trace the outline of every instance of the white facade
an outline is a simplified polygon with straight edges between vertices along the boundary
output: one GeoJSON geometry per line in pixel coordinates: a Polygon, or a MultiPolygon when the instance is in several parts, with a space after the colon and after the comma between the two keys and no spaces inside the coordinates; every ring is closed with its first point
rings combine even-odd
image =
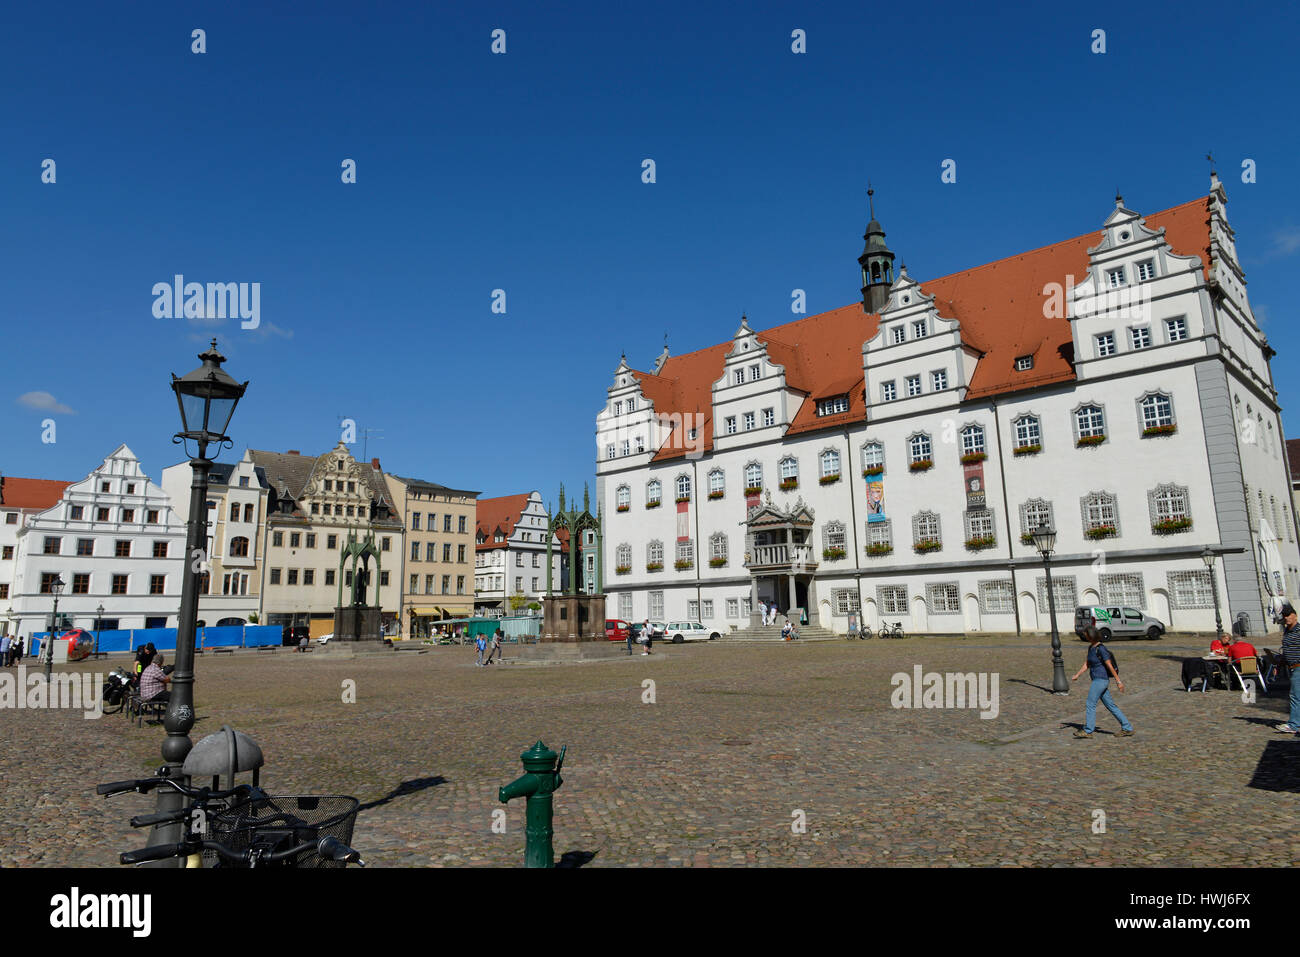
{"type": "MultiPolygon", "coordinates": [[[[478,608],[507,610],[511,596],[522,595],[529,603],[538,602],[547,594],[547,533],[549,516],[539,492],[533,491],[527,495],[518,516],[508,530],[504,522],[493,521],[494,500],[481,500],[475,562],[475,603],[478,608]]],[[[558,592],[562,565],[559,536],[552,536],[551,556],[552,586],[558,592]]]]}
{"type": "Polygon", "coordinates": [[[182,583],[185,526],[164,490],[146,477],[134,453],[122,444],[84,479],[69,486],[57,504],[33,516],[17,535],[18,547],[12,606],[19,619],[18,632],[26,636],[46,629],[54,602],[48,583],[59,575],[66,586],[59,600],[59,619],[67,618],[74,627],[95,628],[98,605],[104,605],[102,628],[177,627],[182,583]]]}
{"type": "MultiPolygon", "coordinates": [[[[742,325],[731,341],[707,409],[656,408],[638,376],[623,361],[596,421],[600,501],[606,517],[605,574],[608,613],[632,620],[697,618],[710,627],[747,628],[758,599],[806,610],[811,621],[844,633],[851,610],[873,629],[888,620],[916,633],[1043,632],[1049,627],[1042,560],[1024,537],[1044,517],[1059,531],[1052,563],[1058,627],[1071,634],[1076,604],[1140,606],[1175,631],[1212,631],[1216,613],[1202,549],[1212,548],[1224,627],[1243,612],[1256,636],[1267,627],[1268,588],[1295,597],[1300,566],[1285,450],[1265,339],[1251,314],[1217,178],[1208,199],[1210,262],[1172,252],[1158,231],[1118,203],[1088,255],[1087,275],[1061,276],[1060,323],[1068,320],[1072,338],[1074,379],[970,394],[980,362],[987,362],[990,317],[962,321],[901,270],[881,311],[878,332],[861,344],[863,413],[829,428],[787,432],[802,404],[825,399],[828,418],[846,410],[851,387],[843,400],[790,388],[787,349],[742,325]],[[753,483],[778,511],[809,510],[813,517],[809,544],[774,575],[769,560],[785,546],[760,544],[746,526],[756,500],[744,492],[753,483]],[[681,413],[683,457],[654,457],[675,424],[654,416],[681,413]],[[868,469],[883,488],[883,522],[869,522],[868,469]],[[712,447],[690,451],[692,425],[704,430],[707,417],[712,447]]],[[[1038,275],[1025,296],[1051,296],[1038,275]]]]}

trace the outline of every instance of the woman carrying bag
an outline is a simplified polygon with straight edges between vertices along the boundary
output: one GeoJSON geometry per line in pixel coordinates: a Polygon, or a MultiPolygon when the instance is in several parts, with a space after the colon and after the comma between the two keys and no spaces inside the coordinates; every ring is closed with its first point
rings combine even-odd
{"type": "Polygon", "coordinates": [[[1130,736],[1134,733],[1133,728],[1123,713],[1112,700],[1109,690],[1110,677],[1114,676],[1119,692],[1124,693],[1124,684],[1119,677],[1114,657],[1102,643],[1097,628],[1090,625],[1084,630],[1084,637],[1090,642],[1085,662],[1071,679],[1077,681],[1086,669],[1092,678],[1085,711],[1085,728],[1074,732],[1074,738],[1090,738],[1095,730],[1096,708],[1099,699],[1122,726],[1117,736],[1130,736]]]}

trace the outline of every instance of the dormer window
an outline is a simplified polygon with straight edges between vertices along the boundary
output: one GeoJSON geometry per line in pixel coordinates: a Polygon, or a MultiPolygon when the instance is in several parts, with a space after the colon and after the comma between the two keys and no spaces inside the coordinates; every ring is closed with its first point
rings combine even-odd
{"type": "Polygon", "coordinates": [[[1022,372],[1032,370],[1034,361],[1032,355],[1016,357],[1015,362],[1015,369],[1022,372]]]}
{"type": "Polygon", "coordinates": [[[849,409],[849,400],[847,395],[842,395],[820,400],[818,400],[816,412],[817,416],[824,416],[847,412],[849,409]]]}
{"type": "Polygon", "coordinates": [[[1118,288],[1126,285],[1126,271],[1124,267],[1119,268],[1107,271],[1107,281],[1110,288],[1118,288]]]}

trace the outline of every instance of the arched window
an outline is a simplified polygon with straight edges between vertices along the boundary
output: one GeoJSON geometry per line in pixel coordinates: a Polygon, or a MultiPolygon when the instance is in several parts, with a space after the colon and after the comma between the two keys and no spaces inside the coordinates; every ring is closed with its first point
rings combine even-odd
{"type": "Polygon", "coordinates": [[[821,478],[832,478],[839,477],[840,473],[840,457],[837,450],[828,450],[821,453],[820,460],[821,478]]]}
{"type": "Polygon", "coordinates": [[[746,492],[751,494],[762,490],[763,483],[762,466],[758,463],[750,463],[745,468],[745,482],[746,492]]]}
{"type": "Polygon", "coordinates": [[[793,457],[788,456],[781,459],[779,464],[780,470],[780,474],[783,484],[787,481],[792,480],[797,481],[798,477],[798,465],[797,460],[793,457]]]}
{"type": "Polygon", "coordinates": [[[962,455],[986,454],[985,433],[984,427],[977,425],[965,427],[961,432],[961,447],[962,455]]]}
{"type": "Polygon", "coordinates": [[[862,448],[862,464],[864,472],[883,471],[884,465],[884,455],[882,442],[872,441],[864,444],[862,448]]]}
{"type": "Polygon", "coordinates": [[[924,550],[932,550],[941,545],[941,535],[939,515],[930,511],[923,511],[913,516],[914,547],[924,550]]]}
{"type": "Polygon", "coordinates": [[[677,502],[689,501],[691,496],[691,480],[689,475],[683,474],[677,477],[675,481],[676,495],[677,502]]]}
{"type": "Polygon", "coordinates": [[[1013,451],[1022,449],[1026,450],[1041,448],[1041,429],[1039,417],[1032,415],[1023,415],[1013,421],[1015,436],[1015,447],[1013,451]]]}
{"type": "Polygon", "coordinates": [[[619,545],[616,550],[616,573],[624,574],[631,570],[632,558],[632,548],[630,544],[623,543],[619,545]]]}
{"type": "Polygon", "coordinates": [[[709,493],[709,498],[721,498],[725,491],[725,477],[722,469],[713,469],[708,473],[709,493]]]}
{"type": "Polygon", "coordinates": [[[1085,496],[1081,501],[1085,537],[1092,539],[1118,535],[1118,513],[1116,496],[1106,492],[1094,492],[1085,496]]]}
{"type": "Polygon", "coordinates": [[[630,487],[627,485],[619,485],[616,490],[616,507],[618,511],[627,511],[630,507],[630,487]]]}
{"type": "Polygon", "coordinates": [[[728,539],[724,533],[719,532],[710,536],[709,543],[710,567],[721,567],[726,565],[728,560],[728,539]]]}
{"type": "Polygon", "coordinates": [[[1161,430],[1174,425],[1174,421],[1172,401],[1168,395],[1161,393],[1154,393],[1143,398],[1140,403],[1142,422],[1144,433],[1148,433],[1154,430],[1161,430]]]}
{"type": "Polygon", "coordinates": [[[824,553],[823,557],[829,560],[833,558],[843,558],[846,554],[846,528],[843,522],[836,520],[827,523],[823,529],[823,543],[824,553]]]}
{"type": "Polygon", "coordinates": [[[646,490],[646,502],[648,506],[652,506],[660,504],[662,497],[661,483],[656,478],[647,483],[646,490]]]}
{"type": "MultiPolygon", "coordinates": [[[[1022,543],[1027,536],[1031,537],[1034,530],[1041,526],[1055,527],[1052,506],[1050,502],[1040,498],[1035,498],[1027,501],[1020,506],[1022,537],[1022,543]]],[[[1025,544],[1032,544],[1032,542],[1025,542],[1025,544]]]]}
{"type": "Polygon", "coordinates": [[[1190,510],[1188,488],[1173,484],[1166,484],[1155,487],[1151,493],[1151,515],[1154,531],[1161,532],[1179,531],[1190,526],[1190,510]]]}
{"type": "Polygon", "coordinates": [[[1100,406],[1092,405],[1085,405],[1075,410],[1074,417],[1077,440],[1096,439],[1104,439],[1106,433],[1105,428],[1104,412],[1100,406]]]}
{"type": "Polygon", "coordinates": [[[231,557],[247,557],[249,550],[249,538],[240,536],[231,539],[229,553],[231,557]]]}
{"type": "Polygon", "coordinates": [[[932,460],[932,446],[930,436],[925,433],[916,433],[909,440],[909,452],[911,465],[922,462],[928,462],[932,460]]]}
{"type": "Polygon", "coordinates": [[[647,565],[662,567],[663,559],[663,545],[661,541],[657,540],[653,540],[647,544],[647,565]]]}

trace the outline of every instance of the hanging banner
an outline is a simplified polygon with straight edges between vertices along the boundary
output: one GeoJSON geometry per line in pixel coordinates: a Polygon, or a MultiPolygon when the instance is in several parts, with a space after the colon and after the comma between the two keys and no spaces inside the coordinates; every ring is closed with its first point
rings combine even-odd
{"type": "Polygon", "coordinates": [[[689,509],[689,502],[684,501],[676,503],[677,507],[677,539],[679,542],[689,539],[689,533],[690,529],[688,509],[689,509]]]}
{"type": "Polygon", "coordinates": [[[868,523],[881,522],[886,521],[887,517],[885,513],[883,499],[884,495],[883,488],[883,471],[865,473],[867,495],[868,523]]]}
{"type": "Polygon", "coordinates": [[[983,462],[968,463],[963,466],[967,509],[984,509],[986,505],[983,462]]]}

